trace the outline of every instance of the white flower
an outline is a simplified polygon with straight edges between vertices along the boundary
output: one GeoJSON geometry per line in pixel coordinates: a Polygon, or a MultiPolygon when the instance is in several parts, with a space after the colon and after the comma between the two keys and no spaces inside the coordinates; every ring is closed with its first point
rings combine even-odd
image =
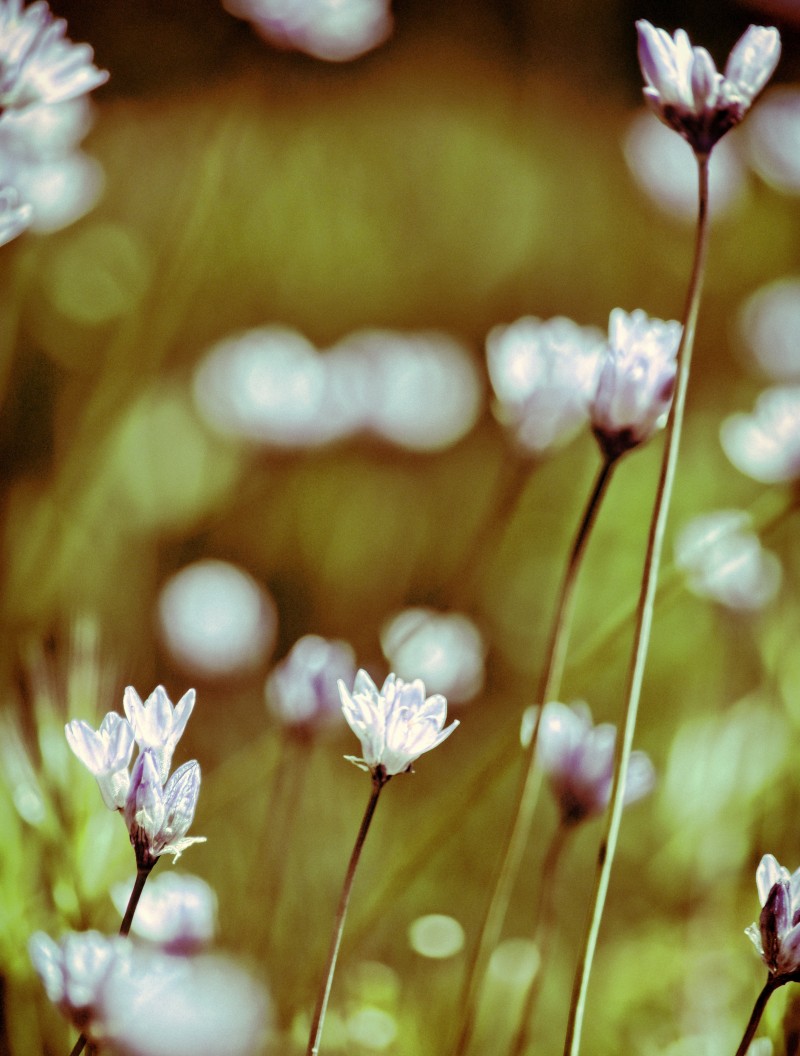
{"type": "Polygon", "coordinates": [[[73,752],[95,777],[98,783],[105,805],[111,810],[124,808],[130,782],[128,768],[130,763],[134,741],[134,731],[128,721],[115,712],[109,712],[104,718],[98,730],[94,731],[90,725],[81,720],[73,720],[65,726],[66,739],[73,752]]]}
{"type": "Polygon", "coordinates": [[[337,685],[339,678],[348,685],[352,684],[355,673],[355,654],[346,642],[329,640],[316,635],[306,635],[298,640],[280,663],[276,665],[266,681],[265,692],[267,703],[273,714],[290,729],[311,733],[315,727],[341,721],[341,708],[337,685]]]}
{"type": "Polygon", "coordinates": [[[665,424],[671,406],[677,367],[676,357],[682,329],[679,323],[652,318],[639,308],[630,314],[615,308],[610,314],[608,343],[603,354],[595,392],[590,404],[591,424],[602,449],[609,458],[619,457],[624,452],[646,441],[665,424]]]}
{"type": "MultiPolygon", "coordinates": [[[[568,706],[558,702],[548,702],[542,712],[536,750],[538,764],[547,776],[561,814],[561,822],[566,825],[575,824],[603,812],[608,804],[613,780],[616,727],[610,724],[593,725],[590,709],[584,702],[568,706]]],[[[634,751],[629,761],[624,801],[627,805],[647,795],[653,788],[655,777],[653,766],[646,753],[634,751]]],[[[524,713],[521,734],[523,746],[529,745],[538,712],[538,708],[530,708],[524,713]]]]}
{"type": "Polygon", "coordinates": [[[123,707],[134,732],[137,743],[142,751],[149,750],[157,766],[161,782],[166,781],[175,747],[185,728],[195,703],[195,690],[189,689],[174,707],[163,686],[158,685],[144,703],[132,686],[126,688],[123,699],[123,707]]]}
{"type": "Polygon", "coordinates": [[[133,769],[130,788],[124,810],[124,816],[136,855],[137,867],[142,870],[149,870],[154,866],[157,858],[163,854],[172,854],[176,860],[187,847],[196,842],[205,842],[205,837],[185,837],[193,819],[200,787],[200,766],[193,760],[184,764],[175,771],[163,787],[153,752],[144,749],[140,754],[133,769]]]}
{"type": "Polygon", "coordinates": [[[43,984],[48,997],[76,1028],[91,1035],[101,988],[118,959],[125,956],[126,943],[117,937],[108,937],[96,931],[68,933],[57,943],[43,932],[36,932],[31,936],[28,946],[31,961],[43,984]]]}
{"type": "MultiPolygon", "coordinates": [[[[131,934],[160,946],[169,952],[185,955],[196,951],[214,939],[217,903],[213,889],[199,877],[179,872],[156,874],[150,879],[142,892],[131,927],[131,934]]],[[[133,884],[132,880],[127,883],[117,884],[112,889],[112,899],[120,914],[124,916],[133,884]]]]}
{"type": "Polygon", "coordinates": [[[777,976],[800,972],[800,868],[791,874],[777,862],[772,854],[763,856],[757,870],[756,880],[760,903],[763,907],[758,923],[749,925],[746,932],[772,976],[777,976]]]}
{"type": "Polygon", "coordinates": [[[18,191],[14,187],[6,186],[0,188],[0,246],[11,241],[31,225],[32,218],[32,208],[29,204],[20,202],[18,191]]]}
{"type": "Polygon", "coordinates": [[[741,121],[771,76],[779,60],[781,47],[778,30],[751,25],[730,53],[723,75],[719,73],[709,53],[703,47],[693,47],[685,31],[679,28],[671,38],[664,29],[657,29],[644,19],[636,23],[638,34],[638,50],[641,69],[647,83],[644,92],[647,101],[662,121],[682,135],[699,155],[707,155],[720,137],[741,121]]]}
{"type": "Polygon", "coordinates": [[[721,443],[730,461],[742,472],[763,483],[780,483],[800,478],[800,386],[770,388],[759,396],[752,415],[736,414],[725,420],[721,428],[721,443]]]}
{"type": "Polygon", "coordinates": [[[601,331],[593,327],[582,327],[566,318],[557,317],[544,322],[528,315],[507,326],[496,326],[490,332],[486,340],[488,373],[497,398],[495,412],[500,421],[512,429],[521,447],[537,455],[562,445],[574,437],[588,419],[588,404],[595,387],[603,338],[601,331]]]}
{"type": "Polygon", "coordinates": [[[387,779],[399,773],[409,771],[417,758],[444,741],[460,723],[456,720],[443,730],[447,707],[445,698],[437,693],[425,699],[425,687],[422,681],[405,682],[390,673],[380,691],[365,670],[358,670],[352,694],[342,681],[338,683],[344,717],[362,744],[363,757],[345,757],[360,767],[371,772],[376,778],[387,779]]]}
{"type": "Polygon", "coordinates": [[[40,0],[24,8],[21,0],[0,0],[0,112],[13,108],[20,109],[31,105],[59,102],[82,95],[105,83],[109,74],[93,66],[93,50],[88,44],[74,45],[65,35],[67,26],[64,20],[54,18],[46,2],[40,0]]]}

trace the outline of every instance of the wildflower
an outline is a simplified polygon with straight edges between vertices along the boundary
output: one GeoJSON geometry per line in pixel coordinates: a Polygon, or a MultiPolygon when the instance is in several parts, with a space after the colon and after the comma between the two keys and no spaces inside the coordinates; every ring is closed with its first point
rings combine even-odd
{"type": "Polygon", "coordinates": [[[135,852],[138,869],[150,871],[156,863],[157,858],[163,854],[172,854],[176,860],[187,847],[196,842],[205,842],[205,837],[185,837],[193,819],[200,787],[200,766],[193,760],[184,764],[175,771],[163,787],[154,753],[148,749],[140,753],[133,770],[130,787],[124,810],[124,816],[135,852]]]}
{"type": "Polygon", "coordinates": [[[98,730],[94,731],[90,725],[81,720],[73,720],[64,727],[69,746],[81,762],[87,767],[97,780],[105,805],[112,810],[124,808],[130,783],[129,768],[134,742],[134,730],[128,721],[115,712],[109,712],[104,718],[98,730]]]}
{"type": "Polygon", "coordinates": [[[315,727],[341,721],[341,705],[336,685],[339,678],[347,685],[352,685],[355,673],[355,657],[352,649],[346,642],[328,640],[316,635],[306,635],[297,641],[286,656],[273,670],[266,681],[265,694],[269,708],[287,727],[301,734],[310,735],[315,727]]]}
{"type": "Polygon", "coordinates": [[[109,74],[94,67],[92,48],[86,44],[73,44],[65,35],[67,26],[64,20],[54,18],[46,2],[40,0],[24,8],[21,0],[0,0],[0,113],[10,109],[21,109],[31,105],[55,103],[83,95],[106,82],[109,74]]]}
{"type": "Polygon", "coordinates": [[[777,483],[791,481],[800,477],[800,385],[769,388],[758,397],[752,415],[736,414],[723,421],[720,433],[723,449],[732,463],[742,472],[763,483],[777,483]]]}
{"type": "Polygon", "coordinates": [[[347,756],[348,760],[363,769],[371,772],[376,779],[384,781],[401,772],[409,772],[416,758],[443,742],[459,724],[458,719],[443,730],[446,714],[446,699],[438,693],[425,699],[425,685],[419,678],[407,683],[390,673],[380,691],[365,670],[358,670],[352,694],[341,680],[338,684],[343,713],[349,725],[361,742],[363,758],[347,756]]]}
{"type": "MultiPolygon", "coordinates": [[[[542,712],[537,744],[537,761],[547,776],[560,810],[562,825],[576,824],[603,812],[609,802],[613,778],[616,729],[612,724],[593,725],[590,710],[586,704],[578,703],[569,707],[559,702],[548,702],[542,712]]],[[[654,770],[647,753],[634,751],[630,758],[624,800],[627,805],[647,795],[652,789],[654,782],[654,770]]],[[[529,744],[538,709],[530,708],[524,714],[521,735],[523,745],[529,744]]]]}
{"type": "Polygon", "coordinates": [[[644,19],[637,22],[639,62],[646,82],[644,94],[648,103],[662,121],[685,138],[699,156],[706,156],[721,137],[742,120],[774,71],[779,59],[781,47],[778,31],[773,28],[750,26],[732,50],[726,65],[724,75],[719,73],[707,49],[692,46],[685,31],[679,28],[671,38],[665,30],[656,28],[644,19]]]}
{"type": "Polygon", "coordinates": [[[772,976],[788,975],[800,971],[800,868],[792,874],[779,864],[772,854],[763,855],[756,873],[756,882],[762,909],[758,924],[752,924],[745,930],[772,976]]]}
{"type": "Polygon", "coordinates": [[[566,318],[559,317],[544,321],[528,315],[509,325],[493,327],[487,338],[487,367],[497,400],[495,412],[500,421],[512,429],[520,446],[531,453],[539,455],[562,445],[574,437],[588,419],[588,404],[595,387],[603,338],[602,332],[593,327],[582,327],[566,318]]]}
{"type": "Polygon", "coordinates": [[[606,456],[611,459],[648,440],[665,424],[671,406],[677,368],[677,352],[682,330],[680,323],[652,318],[639,308],[630,314],[615,308],[610,315],[608,340],[601,362],[596,388],[590,403],[590,419],[596,437],[606,456]]]}
{"type": "Polygon", "coordinates": [[[443,694],[451,705],[468,702],[478,694],[484,682],[486,648],[480,631],[466,615],[455,612],[444,613],[421,607],[404,609],[389,619],[381,629],[380,636],[382,650],[390,666],[402,676],[406,672],[414,672],[430,687],[443,694]]]}
{"type": "Polygon", "coordinates": [[[30,226],[32,218],[32,209],[29,204],[20,202],[19,195],[16,189],[10,186],[0,187],[0,246],[10,242],[30,226]]]}
{"type": "MultiPolygon", "coordinates": [[[[199,877],[177,872],[168,872],[151,879],[142,892],[131,927],[131,934],[160,946],[168,952],[184,955],[195,952],[210,942],[214,937],[217,900],[213,889],[199,877]]],[[[124,917],[133,885],[132,881],[125,884],[115,885],[111,892],[113,903],[124,917]]]]}
{"type": "Polygon", "coordinates": [[[195,703],[195,691],[191,689],[185,693],[174,708],[163,686],[158,686],[144,703],[134,688],[130,686],[124,691],[123,706],[141,751],[151,752],[162,782],[166,781],[175,747],[185,728],[195,703]]]}

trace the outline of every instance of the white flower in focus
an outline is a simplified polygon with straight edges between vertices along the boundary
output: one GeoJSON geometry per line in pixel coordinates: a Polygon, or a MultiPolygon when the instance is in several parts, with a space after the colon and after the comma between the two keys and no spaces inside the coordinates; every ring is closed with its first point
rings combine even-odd
{"type": "Polygon", "coordinates": [[[732,610],[751,611],[764,607],[776,594],[781,582],[781,566],[776,556],[763,548],[758,537],[752,530],[752,519],[743,510],[722,510],[695,518],[680,531],[675,544],[676,565],[686,573],[688,586],[697,596],[709,598],[732,610]]]}
{"type": "Polygon", "coordinates": [[[14,239],[31,225],[33,214],[32,207],[26,203],[21,203],[18,192],[13,186],[2,186],[0,190],[0,246],[4,245],[14,239]]]}
{"type": "Polygon", "coordinates": [[[769,388],[758,397],[752,415],[736,414],[728,418],[722,423],[720,435],[723,448],[730,461],[742,472],[763,483],[782,483],[800,478],[800,386],[769,388]]]}
{"type": "Polygon", "coordinates": [[[133,729],[136,741],[142,751],[149,750],[157,767],[162,784],[166,780],[169,773],[173,753],[178,741],[183,733],[195,703],[195,692],[193,688],[185,692],[174,708],[163,686],[158,685],[144,703],[131,685],[124,692],[123,705],[128,721],[133,729]]]}
{"type": "MultiPolygon", "coordinates": [[[[213,940],[216,924],[217,899],[214,890],[199,877],[179,872],[157,874],[150,879],[142,892],[131,927],[131,934],[163,948],[170,953],[186,955],[197,951],[213,940]]],[[[114,906],[124,915],[133,885],[132,881],[114,886],[111,893],[114,906]]]]}
{"type": "Polygon", "coordinates": [[[630,314],[615,308],[610,314],[608,343],[602,356],[596,389],[590,404],[591,424],[600,445],[607,457],[614,458],[649,439],[665,424],[671,406],[677,368],[677,353],[682,331],[680,323],[652,318],[639,308],[630,314]]]}
{"type": "Polygon", "coordinates": [[[24,8],[22,0],[0,0],[0,113],[12,108],[21,109],[31,105],[55,103],[83,95],[106,82],[109,74],[94,67],[92,48],[86,44],[73,44],[66,36],[67,25],[63,19],[54,19],[47,3],[40,0],[24,8]]]}
{"type": "Polygon", "coordinates": [[[44,986],[48,998],[76,1028],[91,1036],[101,988],[110,971],[118,961],[126,956],[127,943],[117,937],[108,937],[96,931],[67,933],[58,943],[41,931],[31,935],[28,946],[31,961],[44,986]]]}
{"type": "MultiPolygon", "coordinates": [[[[536,749],[538,764],[547,776],[560,811],[562,825],[572,825],[603,812],[609,802],[613,778],[617,728],[611,724],[593,725],[590,710],[584,702],[568,706],[558,702],[549,702],[542,711],[536,749]]],[[[630,756],[624,800],[627,805],[644,797],[652,790],[655,779],[654,767],[646,753],[635,750],[630,756]]],[[[528,708],[523,716],[521,735],[523,746],[530,744],[539,708],[528,708]]]]}
{"type": "Polygon", "coordinates": [[[96,778],[105,804],[110,810],[121,809],[125,804],[130,782],[128,769],[133,751],[134,731],[130,723],[116,712],[108,712],[97,731],[82,720],[73,720],[65,726],[65,733],[69,746],[78,758],[96,778]]]}
{"type": "Polygon", "coordinates": [[[268,676],[265,687],[266,701],[271,712],[289,728],[308,733],[318,726],[330,725],[341,721],[341,705],[337,684],[340,679],[347,685],[351,685],[355,675],[355,653],[346,642],[328,640],[316,635],[306,635],[298,640],[285,657],[268,676]]]}
{"type": "Polygon", "coordinates": [[[152,751],[146,750],[140,753],[132,772],[130,789],[124,809],[124,816],[136,855],[137,869],[150,870],[162,854],[172,854],[175,860],[193,843],[205,842],[205,837],[185,837],[193,819],[200,787],[200,766],[193,760],[184,764],[175,771],[163,787],[152,751]]]}
{"type": "Polygon", "coordinates": [[[644,97],[660,119],[686,139],[698,155],[707,155],[718,140],[742,120],[774,71],[780,56],[780,38],[777,29],[750,26],[732,50],[723,75],[719,73],[708,51],[701,47],[693,47],[685,31],[679,28],[671,38],[664,29],[658,29],[645,20],[637,21],[639,62],[646,82],[644,97]]]}
{"type": "Polygon", "coordinates": [[[397,774],[408,771],[419,756],[443,742],[460,723],[456,720],[443,730],[447,707],[446,699],[438,693],[425,699],[425,687],[422,681],[405,682],[390,673],[380,691],[365,670],[358,670],[352,694],[340,680],[339,689],[344,716],[362,745],[363,757],[345,757],[356,765],[371,772],[376,779],[385,780],[397,774]]]}
{"type": "Polygon", "coordinates": [[[745,930],[772,976],[788,975],[800,971],[800,868],[791,874],[777,862],[772,854],[763,855],[756,873],[756,882],[762,910],[758,923],[752,924],[745,930]]]}
{"type": "Polygon", "coordinates": [[[512,429],[520,446],[537,455],[563,445],[575,436],[588,420],[588,404],[594,390],[603,342],[602,331],[593,327],[583,327],[562,316],[543,321],[528,315],[507,326],[496,326],[489,333],[486,343],[488,373],[497,398],[495,412],[500,421],[512,429]]]}

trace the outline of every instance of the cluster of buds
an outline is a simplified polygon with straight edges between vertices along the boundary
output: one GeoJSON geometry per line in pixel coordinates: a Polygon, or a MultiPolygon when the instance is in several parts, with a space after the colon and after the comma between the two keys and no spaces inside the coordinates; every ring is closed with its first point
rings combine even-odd
{"type": "Polygon", "coordinates": [[[67,740],[74,753],[96,778],[106,807],[122,812],[136,856],[137,869],[149,872],[162,854],[171,854],[176,858],[192,843],[205,841],[203,837],[185,837],[194,816],[200,785],[200,766],[195,760],[185,763],[169,776],[174,749],[186,726],[195,702],[195,690],[189,690],[174,707],[163,687],[159,685],[144,703],[133,687],[126,688],[123,701],[125,719],[116,712],[107,713],[98,730],[81,720],[74,720],[65,726],[67,740]],[[134,742],[138,745],[139,753],[130,772],[134,742]]]}

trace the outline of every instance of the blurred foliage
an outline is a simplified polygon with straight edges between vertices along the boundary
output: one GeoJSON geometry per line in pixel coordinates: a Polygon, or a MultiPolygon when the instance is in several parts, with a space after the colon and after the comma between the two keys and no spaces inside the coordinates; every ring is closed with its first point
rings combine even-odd
{"type": "MultiPolygon", "coordinates": [[[[96,98],[96,125],[85,146],[105,167],[106,195],[90,216],[51,237],[26,236],[0,253],[0,418],[3,708],[0,741],[0,951],[7,1025],[0,1052],[64,1051],[68,1036],[31,977],[24,944],[32,930],[116,926],[107,889],[131,870],[126,836],[60,735],[64,721],[118,709],[126,682],[145,693],[162,680],[175,697],[195,681],[160,649],[153,620],[157,591],[171,573],[201,555],[234,560],[269,588],[280,607],[278,657],[304,632],[352,641],[361,664],[381,668],[378,631],[385,617],[406,604],[458,605],[476,620],[489,641],[489,684],[449,744],[384,793],[358,878],[325,1040],[327,1051],[370,1052],[346,1026],[363,1005],[395,1017],[399,1033],[383,1052],[426,1056],[449,1051],[465,957],[425,961],[407,943],[409,923],[426,912],[453,915],[474,942],[516,778],[519,714],[533,698],[562,562],[598,457],[589,436],[529,472],[513,513],[478,555],[470,547],[491,515],[512,451],[488,409],[469,437],[440,454],[410,455],[368,438],[305,453],[256,450],[210,433],[191,404],[190,371],[217,338],[258,324],[293,324],[323,348],[359,326],[449,329],[468,342],[481,369],[485,332],[526,312],[602,325],[615,304],[673,318],[681,311],[692,234],[639,196],[624,165],[619,138],[639,99],[632,17],[688,26],[722,55],[749,18],[737,5],[585,3],[396,3],[396,34],[382,49],[350,65],[331,66],[271,50],[212,0],[173,3],[78,0],[53,5],[113,76],[96,98]]],[[[715,226],[672,525],[719,506],[750,505],[786,572],[781,599],[762,617],[732,617],[687,594],[674,571],[665,570],[638,738],[661,773],[657,794],[627,817],[588,1010],[587,1053],[729,1053],[738,1041],[763,972],[741,930],[758,914],[753,872],[762,852],[798,867],[800,696],[797,519],[791,494],[765,491],[730,468],[716,442],[721,416],[750,404],[761,383],[733,353],[729,320],[744,296],[764,281],[798,268],[798,204],[751,180],[741,207],[715,226]]],[[[194,831],[209,838],[186,862],[219,892],[222,944],[250,959],[274,993],[281,1054],[302,1048],[341,879],[369,786],[340,756],[355,749],[347,731],[315,744],[297,744],[271,725],[262,703],[264,669],[237,681],[203,684],[180,757],[198,756],[205,775],[194,831]]],[[[658,445],[629,457],[615,478],[586,561],[565,695],[588,699],[597,717],[617,721],[658,454],[658,445]]],[[[558,944],[544,989],[535,1038],[544,1051],[559,1050],[596,851],[597,826],[581,831],[561,868],[558,944]]],[[[525,937],[544,839],[534,839],[506,934],[525,937]]],[[[515,984],[499,982],[483,1027],[486,1052],[503,1052],[515,984]]],[[[782,992],[765,1023],[780,1053],[782,992]]],[[[543,802],[538,832],[549,832],[555,813],[543,802]]],[[[798,67],[790,33],[785,77],[798,67]]]]}

